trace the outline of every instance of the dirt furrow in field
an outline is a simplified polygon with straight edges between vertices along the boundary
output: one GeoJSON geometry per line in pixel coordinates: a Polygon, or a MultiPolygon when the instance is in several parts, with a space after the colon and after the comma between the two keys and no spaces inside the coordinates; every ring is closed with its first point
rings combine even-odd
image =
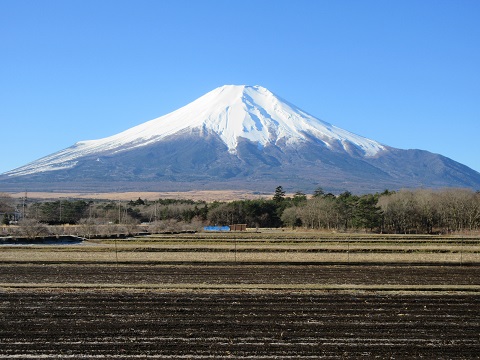
{"type": "Polygon", "coordinates": [[[38,290],[2,291],[0,301],[0,358],[56,358],[61,357],[89,358],[108,357],[120,359],[141,358],[250,358],[254,359],[335,358],[445,358],[466,359],[475,358],[480,352],[480,297],[475,295],[425,295],[363,294],[328,292],[277,292],[273,291],[239,292],[218,291],[210,292],[98,292],[72,289],[68,291],[44,291],[38,290]]]}

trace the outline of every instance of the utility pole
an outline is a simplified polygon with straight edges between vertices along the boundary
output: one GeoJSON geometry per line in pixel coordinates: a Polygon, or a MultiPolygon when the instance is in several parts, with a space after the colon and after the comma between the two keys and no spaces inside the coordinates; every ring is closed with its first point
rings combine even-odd
{"type": "Polygon", "coordinates": [[[118,224],[122,223],[121,222],[121,201],[119,200],[118,215],[118,224]]]}
{"type": "Polygon", "coordinates": [[[27,192],[25,189],[25,194],[23,199],[22,210],[22,220],[26,218],[26,208],[27,196],[27,192]]]}

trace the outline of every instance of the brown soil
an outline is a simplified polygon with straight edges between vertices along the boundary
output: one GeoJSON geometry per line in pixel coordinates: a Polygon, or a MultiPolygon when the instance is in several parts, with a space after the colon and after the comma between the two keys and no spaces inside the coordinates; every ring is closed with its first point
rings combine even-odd
{"type": "Polygon", "coordinates": [[[189,358],[194,359],[210,358],[221,359],[241,358],[250,359],[346,358],[445,359],[474,359],[480,352],[480,297],[475,295],[415,295],[264,292],[155,292],[35,291],[2,292],[0,307],[0,358],[104,358],[127,359],[189,358]]]}
{"type": "Polygon", "coordinates": [[[45,265],[2,263],[0,269],[0,358],[35,359],[39,358],[190,359],[216,358],[273,359],[323,358],[468,359],[477,358],[480,353],[480,293],[441,291],[391,292],[357,291],[255,290],[255,285],[268,283],[282,285],[294,284],[421,285],[479,285],[480,266],[410,266],[244,265],[165,265],[51,264],[45,265]],[[226,289],[212,290],[151,290],[147,284],[218,284],[226,289]],[[116,289],[94,289],[95,284],[118,284],[116,289]],[[146,284],[143,289],[125,289],[127,284],[146,284]],[[227,284],[241,284],[245,289],[226,290],[227,284]],[[63,284],[68,286],[60,289],[48,284],[63,284]],[[93,284],[91,288],[81,289],[80,284],[93,284]],[[41,288],[27,287],[33,283],[41,288]]]}
{"type": "Polygon", "coordinates": [[[277,265],[273,264],[257,265],[236,264],[218,265],[150,265],[134,264],[130,265],[100,264],[18,264],[0,263],[0,283],[10,284],[115,284],[121,287],[130,284],[227,284],[258,285],[262,284],[295,285],[307,284],[328,285],[436,285],[454,286],[465,285],[480,285],[480,266],[426,266],[360,265],[356,266],[342,265],[277,265]]]}

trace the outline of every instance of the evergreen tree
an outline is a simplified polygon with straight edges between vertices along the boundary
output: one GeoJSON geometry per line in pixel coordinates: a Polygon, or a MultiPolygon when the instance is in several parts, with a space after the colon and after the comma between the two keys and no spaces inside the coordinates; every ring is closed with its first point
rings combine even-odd
{"type": "Polygon", "coordinates": [[[285,198],[285,191],[284,191],[282,186],[277,186],[277,187],[274,194],[273,199],[276,203],[278,203],[282,202],[285,198]]]}
{"type": "Polygon", "coordinates": [[[357,228],[369,229],[371,231],[380,226],[382,214],[379,206],[377,206],[378,198],[374,195],[368,194],[360,197],[357,201],[355,206],[354,215],[354,226],[357,228]]]}
{"type": "Polygon", "coordinates": [[[297,191],[294,195],[292,201],[295,206],[299,206],[299,205],[304,203],[307,201],[307,197],[306,194],[300,191],[297,191]]]}
{"type": "Polygon", "coordinates": [[[318,187],[314,190],[313,197],[323,197],[325,194],[324,190],[320,187],[318,187]]]}

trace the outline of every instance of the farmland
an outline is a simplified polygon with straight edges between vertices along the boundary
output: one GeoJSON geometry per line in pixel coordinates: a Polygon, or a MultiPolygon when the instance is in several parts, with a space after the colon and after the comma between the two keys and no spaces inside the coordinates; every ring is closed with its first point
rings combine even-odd
{"type": "Polygon", "coordinates": [[[404,358],[467,359],[476,358],[480,352],[480,239],[474,237],[386,236],[282,232],[160,235],[121,240],[99,240],[68,244],[1,245],[0,253],[0,358],[114,358],[119,359],[196,358],[294,359],[299,358],[404,358]]]}
{"type": "Polygon", "coordinates": [[[72,242],[56,247],[54,238],[48,246],[40,240],[31,242],[28,246],[18,247],[14,240],[2,247],[1,261],[39,262],[96,262],[145,263],[176,263],[199,262],[216,263],[220,262],[263,263],[390,263],[440,263],[465,264],[480,263],[480,237],[476,236],[386,235],[336,234],[325,234],[314,232],[302,232],[266,230],[260,232],[205,233],[189,234],[172,234],[140,236],[126,240],[122,239],[88,240],[78,243],[72,242]]]}

